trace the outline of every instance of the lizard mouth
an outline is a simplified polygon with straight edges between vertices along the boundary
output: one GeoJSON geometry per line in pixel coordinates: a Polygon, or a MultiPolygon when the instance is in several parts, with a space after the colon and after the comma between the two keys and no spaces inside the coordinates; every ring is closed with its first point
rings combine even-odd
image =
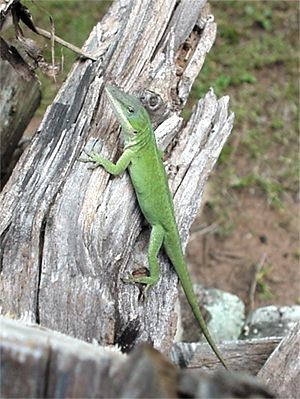
{"type": "Polygon", "coordinates": [[[126,106],[123,104],[126,104],[126,95],[121,91],[114,86],[108,85],[105,86],[106,95],[108,99],[110,104],[114,111],[117,119],[118,121],[121,125],[125,133],[129,134],[133,132],[134,130],[126,116],[126,106]]]}

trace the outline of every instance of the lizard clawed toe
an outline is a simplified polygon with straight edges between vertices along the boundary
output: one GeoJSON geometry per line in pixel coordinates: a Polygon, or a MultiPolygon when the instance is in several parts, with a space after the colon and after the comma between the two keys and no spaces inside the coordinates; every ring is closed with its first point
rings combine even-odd
{"type": "Polygon", "coordinates": [[[144,301],[147,299],[149,290],[151,288],[152,284],[147,284],[143,283],[140,281],[138,281],[138,278],[133,276],[129,274],[127,277],[122,277],[121,279],[123,283],[128,284],[138,285],[140,291],[139,300],[140,298],[143,302],[144,301]]]}
{"type": "Polygon", "coordinates": [[[88,152],[84,149],[82,150],[83,154],[87,156],[87,158],[79,157],[78,161],[88,163],[88,162],[92,162],[91,156],[93,151],[89,152],[88,152]]]}
{"type": "Polygon", "coordinates": [[[133,276],[129,274],[129,275],[126,276],[128,277],[121,277],[122,282],[126,284],[134,284],[136,283],[133,276]]]}

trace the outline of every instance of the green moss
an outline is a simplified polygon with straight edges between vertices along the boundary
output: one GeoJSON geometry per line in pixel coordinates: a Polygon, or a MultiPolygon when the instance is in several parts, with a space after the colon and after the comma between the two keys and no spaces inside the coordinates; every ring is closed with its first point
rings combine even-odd
{"type": "Polygon", "coordinates": [[[300,260],[300,248],[296,250],[294,254],[294,257],[299,260],[300,260]]]}
{"type": "Polygon", "coordinates": [[[272,266],[268,264],[265,265],[264,264],[260,271],[257,275],[256,277],[257,287],[259,294],[260,298],[264,300],[273,299],[274,295],[267,280],[270,275],[272,271],[272,266]]]}
{"type": "Polygon", "coordinates": [[[232,157],[231,159],[234,150],[233,146],[229,143],[227,144],[225,144],[223,148],[219,157],[219,164],[226,164],[231,162],[232,161],[232,157]]]}

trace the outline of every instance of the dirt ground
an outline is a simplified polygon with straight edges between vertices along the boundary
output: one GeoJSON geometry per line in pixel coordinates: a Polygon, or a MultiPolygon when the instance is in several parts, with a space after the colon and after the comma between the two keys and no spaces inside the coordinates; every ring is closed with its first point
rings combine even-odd
{"type": "Polygon", "coordinates": [[[195,279],[206,286],[218,288],[238,295],[245,303],[248,310],[269,304],[282,305],[291,305],[299,303],[300,272],[298,247],[299,243],[298,227],[299,205],[291,198],[285,200],[285,211],[280,211],[271,208],[259,194],[242,192],[235,195],[238,205],[231,213],[230,217],[235,226],[231,234],[227,237],[222,237],[213,231],[217,224],[207,202],[203,206],[201,215],[197,218],[192,227],[192,233],[187,250],[187,258],[195,279]],[[250,295],[251,288],[255,290],[250,295]]]}

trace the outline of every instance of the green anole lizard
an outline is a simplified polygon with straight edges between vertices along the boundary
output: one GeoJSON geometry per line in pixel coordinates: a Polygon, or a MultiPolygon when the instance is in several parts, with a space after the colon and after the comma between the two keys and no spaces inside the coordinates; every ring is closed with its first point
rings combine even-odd
{"type": "Polygon", "coordinates": [[[94,167],[101,166],[109,173],[113,175],[118,175],[128,169],[130,176],[138,201],[141,210],[151,227],[150,241],[148,250],[149,276],[131,276],[123,280],[130,283],[140,283],[146,285],[147,290],[159,281],[159,271],[158,254],[162,246],[175,269],[183,288],[188,301],[197,320],[209,344],[222,364],[227,368],[226,364],[221,355],[208,330],[200,310],[193,288],[184,257],[174,212],[173,202],[169,188],[160,150],[157,147],[155,137],[149,116],[146,110],[137,98],[122,91],[114,86],[106,85],[106,94],[118,121],[121,125],[125,143],[123,154],[115,164],[93,151],[88,156],[88,162],[94,162],[94,167]]]}

